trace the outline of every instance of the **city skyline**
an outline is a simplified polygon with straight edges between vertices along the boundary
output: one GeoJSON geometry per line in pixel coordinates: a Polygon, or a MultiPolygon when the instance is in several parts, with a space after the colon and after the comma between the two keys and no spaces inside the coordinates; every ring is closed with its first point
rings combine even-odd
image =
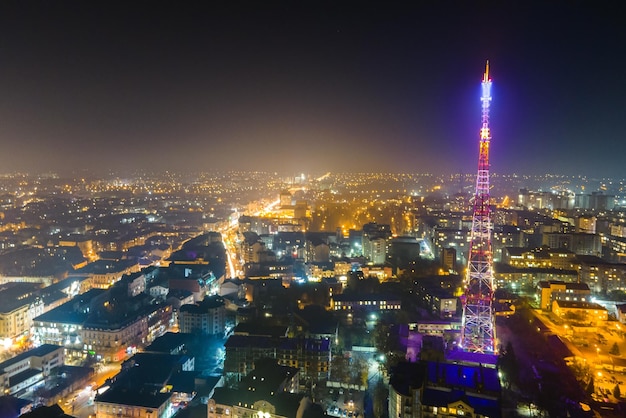
{"type": "Polygon", "coordinates": [[[2,5],[0,28],[0,135],[2,171],[38,171],[160,169],[188,171],[239,169],[297,172],[349,171],[475,173],[480,119],[480,80],[485,60],[490,60],[494,85],[492,113],[492,171],[502,173],[554,173],[624,177],[621,159],[625,152],[623,106],[626,35],[610,6],[535,2],[504,5],[458,2],[405,6],[362,5],[357,9],[339,5],[261,6],[251,4],[173,7],[167,4],[113,3],[98,7],[77,2],[51,3],[2,5]]]}

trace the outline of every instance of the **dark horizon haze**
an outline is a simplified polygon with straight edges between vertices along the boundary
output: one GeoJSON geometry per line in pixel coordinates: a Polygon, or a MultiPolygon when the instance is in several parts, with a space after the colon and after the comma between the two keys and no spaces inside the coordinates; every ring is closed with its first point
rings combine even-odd
{"type": "Polygon", "coordinates": [[[626,33],[618,7],[581,2],[422,2],[410,6],[386,4],[282,3],[222,2],[214,6],[168,2],[67,2],[17,2],[0,4],[0,172],[91,170],[95,172],[138,169],[187,171],[220,170],[256,170],[299,173],[328,171],[472,173],[476,170],[480,119],[480,83],[486,59],[490,60],[493,82],[491,163],[493,172],[534,174],[553,173],[625,178],[626,132],[626,33]]]}

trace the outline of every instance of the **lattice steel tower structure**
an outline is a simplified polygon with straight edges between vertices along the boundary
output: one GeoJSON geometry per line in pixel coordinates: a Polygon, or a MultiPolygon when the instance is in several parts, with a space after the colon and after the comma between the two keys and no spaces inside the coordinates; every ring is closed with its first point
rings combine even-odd
{"type": "Polygon", "coordinates": [[[489,172],[489,150],[491,135],[489,124],[489,114],[491,98],[491,80],[489,76],[489,62],[487,61],[482,83],[482,93],[481,97],[482,111],[482,123],[480,131],[478,170],[474,200],[472,225],[470,241],[465,293],[463,299],[463,318],[461,336],[461,347],[464,351],[488,354],[496,354],[494,318],[492,302],[494,289],[493,281],[492,236],[493,227],[491,219],[489,172]]]}

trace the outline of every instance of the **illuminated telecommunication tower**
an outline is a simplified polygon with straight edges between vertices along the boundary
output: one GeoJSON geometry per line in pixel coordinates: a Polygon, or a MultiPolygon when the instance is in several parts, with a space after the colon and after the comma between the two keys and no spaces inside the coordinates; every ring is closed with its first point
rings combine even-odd
{"type": "Polygon", "coordinates": [[[480,139],[478,169],[474,202],[465,292],[463,303],[463,321],[461,339],[461,347],[464,351],[489,354],[496,354],[495,341],[495,331],[492,305],[494,288],[493,283],[493,265],[491,240],[493,228],[491,218],[489,179],[489,148],[491,137],[489,125],[489,111],[491,99],[491,81],[489,77],[489,62],[487,61],[483,79],[481,100],[482,106],[482,123],[480,131],[480,139]]]}

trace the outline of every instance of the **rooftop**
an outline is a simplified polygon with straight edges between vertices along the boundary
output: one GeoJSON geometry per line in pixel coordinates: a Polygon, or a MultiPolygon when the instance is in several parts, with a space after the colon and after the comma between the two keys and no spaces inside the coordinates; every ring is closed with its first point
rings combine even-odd
{"type": "Polygon", "coordinates": [[[18,355],[1,363],[0,364],[0,370],[4,370],[12,365],[22,361],[31,357],[42,357],[55,351],[64,348],[56,345],[48,344],[44,344],[36,348],[29,350],[18,355]]]}
{"type": "Polygon", "coordinates": [[[415,363],[401,362],[392,370],[389,382],[389,385],[393,387],[396,392],[406,396],[411,396],[411,390],[421,388],[425,382],[426,370],[426,365],[423,363],[415,363]]]}
{"type": "Polygon", "coordinates": [[[258,402],[262,403],[257,405],[262,409],[264,402],[275,407],[275,414],[287,417],[296,417],[301,402],[305,395],[280,392],[272,396],[267,396],[260,392],[238,389],[232,389],[221,387],[215,389],[213,397],[216,403],[223,405],[240,406],[251,408],[258,402]]]}
{"type": "Polygon", "coordinates": [[[217,296],[206,296],[202,301],[195,304],[188,304],[181,306],[180,311],[183,312],[187,312],[195,314],[200,314],[207,313],[211,310],[220,308],[225,306],[224,298],[217,296]]]}
{"type": "Polygon", "coordinates": [[[476,414],[493,418],[502,417],[500,401],[497,399],[468,395],[462,390],[451,390],[451,391],[428,388],[423,391],[422,404],[430,406],[447,407],[454,402],[461,401],[473,408],[476,414]]]}
{"type": "Polygon", "coordinates": [[[278,365],[274,360],[265,362],[259,361],[255,362],[255,369],[253,370],[241,380],[239,387],[249,390],[264,393],[271,396],[274,392],[279,392],[283,382],[292,380],[299,372],[299,368],[278,365]]]}
{"type": "Polygon", "coordinates": [[[184,333],[178,333],[168,332],[154,340],[145,350],[147,352],[156,352],[169,353],[188,343],[192,338],[192,334],[184,333]]]}
{"type": "Polygon", "coordinates": [[[251,322],[242,322],[236,325],[234,329],[234,335],[255,336],[278,337],[287,337],[288,328],[287,326],[275,325],[266,325],[260,321],[253,321],[251,322]]]}
{"type": "Polygon", "coordinates": [[[357,294],[345,294],[333,295],[333,299],[336,301],[348,302],[367,301],[400,301],[401,297],[396,295],[382,294],[376,294],[372,293],[370,294],[361,293],[357,294]]]}
{"type": "Polygon", "coordinates": [[[171,393],[161,393],[157,391],[150,391],[139,389],[132,389],[116,386],[114,386],[96,397],[95,401],[97,402],[120,405],[138,406],[156,409],[168,402],[172,395],[171,393]]]}
{"type": "Polygon", "coordinates": [[[571,282],[555,281],[541,281],[538,283],[538,287],[545,289],[553,287],[554,285],[565,286],[565,289],[573,290],[590,291],[589,286],[585,283],[571,282]]]}
{"type": "Polygon", "coordinates": [[[453,388],[461,388],[465,391],[500,393],[501,388],[498,376],[498,372],[496,368],[461,364],[449,363],[427,362],[427,378],[428,384],[453,388]]]}
{"type": "Polygon", "coordinates": [[[0,292],[0,299],[2,303],[0,307],[0,313],[9,313],[19,308],[35,302],[40,298],[37,292],[40,286],[39,284],[27,283],[11,283],[11,286],[3,286],[3,288],[0,292]]]}
{"type": "MultiPolygon", "coordinates": [[[[10,377],[9,380],[9,387],[13,387],[39,374],[42,374],[42,371],[40,370],[29,368],[10,377]]],[[[43,378],[43,375],[40,377],[43,378]]]]}
{"type": "Polygon", "coordinates": [[[76,270],[76,273],[81,274],[102,274],[119,273],[133,266],[137,265],[137,261],[128,259],[126,260],[113,261],[111,260],[99,260],[91,263],[82,268],[76,270]]]}
{"type": "Polygon", "coordinates": [[[300,348],[306,351],[322,352],[326,352],[330,350],[330,340],[326,339],[286,338],[274,338],[262,336],[231,335],[225,343],[225,348],[234,347],[277,348],[286,350],[300,348]]]}
{"type": "Polygon", "coordinates": [[[553,303],[557,303],[559,307],[563,308],[574,309],[593,309],[598,310],[607,311],[607,309],[601,305],[596,303],[580,301],[571,301],[557,300],[553,303]]]}

